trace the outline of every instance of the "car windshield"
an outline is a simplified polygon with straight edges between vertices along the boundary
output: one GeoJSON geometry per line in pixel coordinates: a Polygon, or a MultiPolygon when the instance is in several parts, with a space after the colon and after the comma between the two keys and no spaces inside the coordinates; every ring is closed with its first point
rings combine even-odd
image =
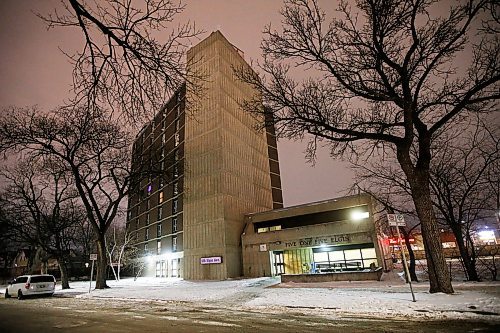
{"type": "Polygon", "coordinates": [[[35,276],[31,277],[31,278],[30,282],[32,283],[49,282],[54,282],[54,277],[50,275],[45,275],[47,276],[35,276]]]}
{"type": "Polygon", "coordinates": [[[26,283],[28,279],[28,277],[18,277],[15,279],[15,283],[26,283]]]}

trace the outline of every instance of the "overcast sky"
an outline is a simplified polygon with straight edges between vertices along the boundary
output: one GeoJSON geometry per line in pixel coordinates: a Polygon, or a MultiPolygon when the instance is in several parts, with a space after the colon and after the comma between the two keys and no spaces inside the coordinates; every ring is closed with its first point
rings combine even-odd
{"type": "MultiPolygon", "coordinates": [[[[61,6],[59,0],[0,0],[0,108],[10,105],[25,106],[36,104],[45,109],[54,107],[62,103],[69,95],[71,80],[71,66],[59,49],[69,51],[80,48],[83,42],[79,29],[59,28],[47,31],[45,24],[32,12],[46,14],[61,6]]],[[[260,44],[263,27],[269,23],[276,26],[281,25],[279,12],[283,1],[275,0],[186,0],[187,8],[179,17],[179,22],[191,21],[206,32],[200,38],[205,38],[213,31],[220,30],[230,42],[243,51],[247,62],[260,59],[260,44]]],[[[278,144],[285,207],[289,206],[327,199],[342,195],[352,182],[352,174],[345,163],[331,159],[326,150],[320,151],[315,167],[306,163],[304,156],[305,143],[280,140],[278,144]]],[[[331,11],[336,1],[320,1],[326,11],[331,11]]]]}

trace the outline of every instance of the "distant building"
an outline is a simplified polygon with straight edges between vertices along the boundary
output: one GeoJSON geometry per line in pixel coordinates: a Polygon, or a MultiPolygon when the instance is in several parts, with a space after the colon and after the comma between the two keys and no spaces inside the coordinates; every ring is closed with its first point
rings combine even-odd
{"type": "Polygon", "coordinates": [[[195,96],[190,81],[182,86],[150,122],[138,134],[132,151],[132,170],[134,177],[128,204],[127,230],[134,235],[134,243],[139,249],[138,269],[142,270],[142,275],[162,277],[182,277],[186,279],[225,279],[242,275],[241,235],[245,225],[244,214],[283,207],[276,140],[272,125],[261,131],[257,130],[264,122],[241,109],[239,103],[255,95],[255,90],[237,79],[233,73],[233,67],[248,66],[239,50],[227,41],[218,30],[188,51],[188,73],[201,73],[204,77],[198,84],[203,85],[202,96],[195,96]]]}

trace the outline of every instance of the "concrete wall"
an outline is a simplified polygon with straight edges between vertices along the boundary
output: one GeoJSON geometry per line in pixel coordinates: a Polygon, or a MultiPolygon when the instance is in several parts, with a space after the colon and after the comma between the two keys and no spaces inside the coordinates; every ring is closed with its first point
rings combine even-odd
{"type": "Polygon", "coordinates": [[[241,236],[244,226],[244,214],[271,209],[273,205],[266,138],[265,131],[255,131],[256,118],[244,112],[237,103],[252,96],[256,93],[248,86],[238,81],[233,74],[233,66],[248,66],[239,53],[219,32],[215,32],[188,51],[188,72],[204,76],[203,89],[194,88],[187,82],[187,98],[185,132],[184,235],[184,279],[223,279],[240,276],[242,272],[241,257],[241,236]],[[200,257],[222,256],[223,260],[222,264],[200,265],[200,257]]]}

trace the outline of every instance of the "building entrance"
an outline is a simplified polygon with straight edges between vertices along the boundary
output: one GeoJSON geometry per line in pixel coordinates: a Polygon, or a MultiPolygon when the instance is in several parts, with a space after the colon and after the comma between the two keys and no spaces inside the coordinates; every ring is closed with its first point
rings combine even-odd
{"type": "Polygon", "coordinates": [[[274,251],[273,253],[274,257],[273,259],[274,265],[274,269],[275,275],[281,275],[285,273],[284,257],[283,252],[284,251],[274,251]]]}

